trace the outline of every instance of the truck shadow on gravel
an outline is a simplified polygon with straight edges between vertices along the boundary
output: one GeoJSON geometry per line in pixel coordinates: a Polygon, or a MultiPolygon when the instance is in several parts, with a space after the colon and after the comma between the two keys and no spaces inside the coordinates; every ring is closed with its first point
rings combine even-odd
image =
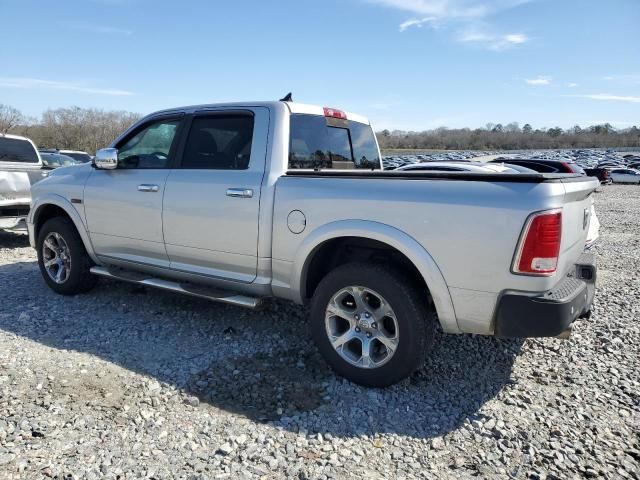
{"type": "Polygon", "coordinates": [[[26,233],[9,231],[4,230],[0,230],[0,249],[5,248],[14,248],[29,247],[29,238],[26,233]]]}
{"type": "MultiPolygon", "coordinates": [[[[200,409],[213,408],[244,416],[256,422],[269,422],[291,431],[301,430],[344,437],[386,432],[420,438],[442,435],[477,417],[480,407],[510,385],[512,365],[523,344],[523,340],[503,340],[480,336],[436,334],[435,346],[424,367],[407,380],[387,389],[366,389],[335,377],[318,354],[309,337],[305,308],[283,302],[275,302],[264,311],[256,312],[122,283],[101,280],[92,293],[71,297],[62,297],[51,292],[40,277],[36,261],[0,265],[0,285],[9,285],[0,308],[0,329],[32,340],[55,349],[84,352],[184,391],[186,403],[198,404],[200,409]]],[[[139,379],[141,389],[148,380],[139,379]]]]}

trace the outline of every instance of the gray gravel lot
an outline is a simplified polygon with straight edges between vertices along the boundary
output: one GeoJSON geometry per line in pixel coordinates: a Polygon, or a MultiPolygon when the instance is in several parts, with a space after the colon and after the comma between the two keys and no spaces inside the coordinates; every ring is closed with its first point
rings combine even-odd
{"type": "Polygon", "coordinates": [[[308,336],[305,309],[282,301],[259,313],[105,280],[89,295],[59,297],[45,287],[25,235],[0,232],[0,479],[277,478],[615,478],[640,478],[640,187],[609,185],[596,194],[597,210],[602,226],[598,254],[599,268],[598,290],[592,318],[577,322],[569,342],[555,339],[505,340],[474,336],[439,336],[425,367],[405,382],[385,390],[365,389],[335,378],[320,359],[308,336]]]}

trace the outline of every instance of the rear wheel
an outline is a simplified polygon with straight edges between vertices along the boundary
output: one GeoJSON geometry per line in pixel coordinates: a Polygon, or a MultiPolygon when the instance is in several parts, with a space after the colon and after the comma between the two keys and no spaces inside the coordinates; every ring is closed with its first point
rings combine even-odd
{"type": "Polygon", "coordinates": [[[435,323],[433,311],[429,304],[426,291],[419,291],[412,282],[399,272],[385,267],[360,263],[350,263],[336,268],[321,281],[314,294],[311,305],[311,326],[314,339],[321,353],[336,373],[352,381],[366,386],[383,387],[391,385],[408,376],[422,364],[432,343],[435,323]]]}
{"type": "Polygon", "coordinates": [[[87,253],[81,238],[72,222],[68,219],[63,217],[55,217],[46,221],[39,231],[36,245],[38,256],[38,262],[41,273],[48,286],[57,293],[69,295],[85,292],[93,288],[98,278],[90,273],[91,261],[87,253]]]}

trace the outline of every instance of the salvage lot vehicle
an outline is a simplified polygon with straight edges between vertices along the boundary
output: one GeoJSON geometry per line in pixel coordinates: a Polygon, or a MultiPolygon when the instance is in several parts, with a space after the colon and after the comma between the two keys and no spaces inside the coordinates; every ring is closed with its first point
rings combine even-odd
{"type": "Polygon", "coordinates": [[[601,184],[607,184],[612,182],[609,171],[605,168],[594,167],[596,168],[584,168],[585,173],[586,175],[598,178],[601,184]]]}
{"type": "Polygon", "coordinates": [[[194,106],[161,111],[143,118],[97,155],[93,163],[53,170],[48,178],[32,186],[33,204],[28,221],[30,244],[37,249],[40,270],[47,285],[61,295],[90,291],[99,275],[252,308],[258,307],[266,297],[278,297],[310,305],[312,334],[322,355],[338,374],[366,386],[387,386],[404,378],[423,363],[432,343],[436,322],[445,332],[524,337],[565,335],[576,318],[589,313],[595,290],[596,267],[593,255],[583,253],[591,214],[592,193],[600,182],[582,175],[556,174],[382,171],[379,149],[369,122],[363,117],[333,109],[282,101],[194,106]]]}
{"type": "Polygon", "coordinates": [[[40,151],[40,155],[42,159],[43,165],[43,169],[47,170],[51,170],[55,168],[80,164],[85,163],[72,157],[63,154],[44,151],[40,151]]]}
{"type": "Polygon", "coordinates": [[[449,161],[451,162],[429,162],[417,163],[398,167],[395,171],[438,171],[443,172],[448,171],[484,173],[517,173],[521,171],[528,173],[534,173],[533,170],[522,167],[517,167],[513,168],[509,165],[483,163],[459,162],[449,161]]]}
{"type": "Polygon", "coordinates": [[[58,154],[65,155],[74,159],[80,163],[86,163],[91,162],[93,157],[86,152],[77,150],[59,149],[44,149],[39,151],[42,154],[46,153],[53,154],[58,154]]]}
{"type": "Polygon", "coordinates": [[[576,163],[564,161],[535,158],[529,158],[525,159],[521,158],[498,158],[490,161],[489,163],[502,163],[522,166],[536,171],[542,173],[572,173],[584,175],[585,171],[576,163]]]}
{"type": "Polygon", "coordinates": [[[31,185],[41,179],[42,161],[34,144],[30,139],[16,135],[0,134],[0,229],[24,229],[26,217],[29,211],[30,201],[30,189],[31,185]]]}
{"type": "Polygon", "coordinates": [[[623,183],[640,184],[640,170],[636,170],[631,168],[618,168],[610,170],[609,174],[613,182],[618,183],[623,183]]]}
{"type": "Polygon", "coordinates": [[[83,163],[87,163],[92,161],[93,157],[86,152],[82,151],[72,150],[67,150],[63,149],[58,151],[58,153],[71,157],[78,161],[83,163]]]}

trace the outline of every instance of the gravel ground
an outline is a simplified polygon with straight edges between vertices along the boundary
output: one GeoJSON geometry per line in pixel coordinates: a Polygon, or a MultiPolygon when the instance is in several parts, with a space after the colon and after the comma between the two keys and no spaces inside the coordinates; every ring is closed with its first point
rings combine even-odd
{"type": "Polygon", "coordinates": [[[501,340],[476,336],[439,336],[425,367],[405,382],[385,390],[364,389],[336,378],[327,370],[308,337],[304,308],[279,302],[259,313],[105,280],[89,295],[59,297],[45,287],[25,235],[0,233],[0,479],[279,478],[611,478],[640,478],[640,354],[640,187],[611,185],[595,195],[601,224],[598,290],[592,318],[577,322],[571,339],[501,340]]]}

